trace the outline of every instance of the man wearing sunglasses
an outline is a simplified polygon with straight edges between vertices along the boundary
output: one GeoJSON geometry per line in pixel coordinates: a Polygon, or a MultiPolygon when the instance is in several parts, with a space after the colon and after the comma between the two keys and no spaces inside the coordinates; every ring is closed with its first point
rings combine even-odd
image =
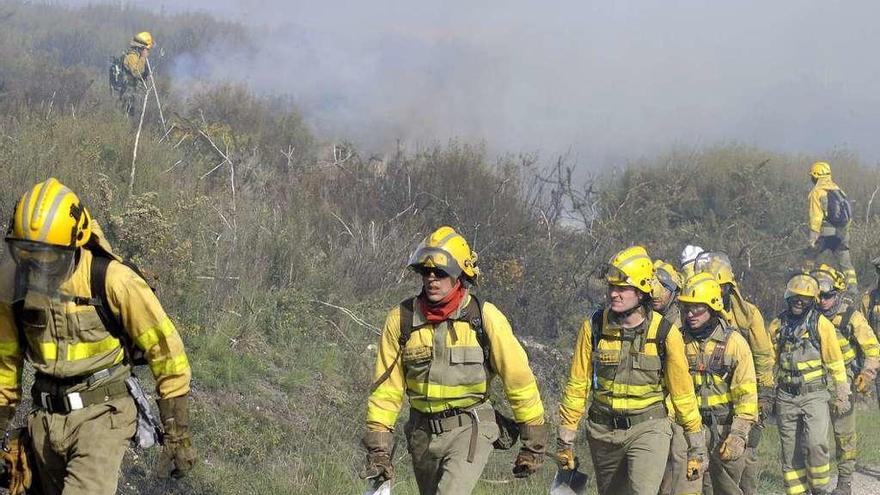
{"type": "Polygon", "coordinates": [[[5,239],[11,258],[0,264],[0,429],[6,431],[21,396],[23,360],[27,359],[36,371],[32,392],[34,410],[29,416],[28,426],[36,462],[41,494],[115,494],[122,458],[136,431],[137,409],[128,387],[134,348],[143,352],[157,383],[158,401],[164,427],[164,447],[160,457],[160,475],[185,476],[195,460],[188,429],[187,397],[191,373],[180,336],[147,283],[113,253],[100,228],[75,193],[53,178],[34,186],[17,201],[5,239]],[[108,309],[99,297],[100,288],[94,284],[92,267],[107,262],[104,287],[108,309]],[[122,333],[111,332],[100,312],[113,316],[122,333]]]}
{"type": "MultiPolygon", "coordinates": [[[[810,274],[818,281],[820,291],[818,309],[835,327],[846,367],[847,376],[854,393],[866,394],[872,387],[880,364],[880,345],[865,316],[841,295],[847,288],[845,275],[827,264],[823,264],[810,274]]],[[[855,408],[851,407],[848,411],[842,412],[833,411],[831,416],[834,433],[838,466],[838,480],[833,495],[850,495],[852,491],[851,483],[858,453],[855,408]]]]}
{"type": "Polygon", "coordinates": [[[835,391],[830,404],[834,414],[845,414],[851,406],[849,398],[850,392],[843,357],[834,326],[816,307],[819,296],[819,284],[811,275],[799,274],[788,280],[784,296],[788,308],[770,323],[770,332],[776,344],[777,356],[777,390],[775,403],[781,447],[783,478],[786,493],[828,494],[830,481],[829,431],[831,419],[829,413],[829,386],[835,391]]]}
{"type": "MultiPolygon", "coordinates": [[[[677,478],[674,489],[669,493],[713,493],[717,495],[743,495],[742,480],[746,467],[745,453],[750,430],[758,415],[756,378],[753,360],[748,344],[740,332],[728,324],[723,312],[722,291],[715,276],[705,272],[696,274],[688,279],[678,299],[683,317],[685,349],[705,432],[706,449],[709,454],[709,476],[703,478],[703,483],[687,480],[684,475],[683,454],[673,456],[680,465],[672,469],[677,478]]],[[[683,431],[677,429],[676,434],[683,435],[683,431]]]]}
{"type": "Polygon", "coordinates": [[[573,449],[579,423],[590,399],[587,427],[587,437],[600,495],[630,494],[656,495],[660,487],[670,446],[672,431],[666,404],[667,395],[676,421],[684,428],[687,447],[687,479],[699,480],[705,467],[706,455],[700,418],[680,330],[651,309],[651,294],[656,282],[653,263],[643,246],[634,246],[618,252],[606,265],[607,304],[584,321],[579,332],[569,375],[560,404],[560,423],[557,441],[557,459],[563,469],[574,469],[577,464],[573,449]]]}
{"type": "Polygon", "coordinates": [[[372,390],[368,400],[366,424],[368,430],[361,441],[367,452],[366,464],[361,476],[374,482],[392,479],[393,430],[405,395],[410,399],[410,416],[404,429],[420,494],[458,495],[470,493],[476,484],[499,437],[499,421],[510,421],[496,414],[488,398],[489,384],[494,376],[500,376],[517,425],[522,446],[514,462],[513,474],[523,478],[536,472],[543,460],[547,435],[541,398],[526,355],[504,315],[491,303],[478,300],[470,291],[479,274],[476,258],[464,238],[450,227],[442,227],[426,237],[413,253],[407,265],[421,276],[421,292],[390,310],[380,340],[372,390]]]}

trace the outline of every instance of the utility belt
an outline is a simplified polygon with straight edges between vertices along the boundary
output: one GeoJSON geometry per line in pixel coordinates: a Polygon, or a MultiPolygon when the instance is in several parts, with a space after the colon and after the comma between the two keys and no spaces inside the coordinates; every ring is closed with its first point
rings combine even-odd
{"type": "Polygon", "coordinates": [[[59,378],[39,372],[35,373],[35,380],[31,390],[34,405],[51,413],[65,414],[97,404],[108,402],[129,395],[128,388],[123,377],[119,380],[98,386],[93,385],[99,381],[110,377],[125,364],[118,364],[111,367],[89,375],[59,378]],[[85,384],[87,388],[81,391],[68,393],[70,389],[81,384],[85,384]]]}
{"type": "Polygon", "coordinates": [[[641,423],[652,420],[666,418],[668,417],[668,412],[664,403],[660,402],[658,405],[652,407],[648,410],[638,414],[630,415],[619,415],[610,413],[593,406],[591,406],[588,412],[588,419],[596,424],[603,425],[615,429],[629,429],[641,423]]]}
{"type": "Polygon", "coordinates": [[[827,386],[826,381],[823,379],[804,384],[802,383],[780,383],[777,385],[779,389],[784,391],[791,395],[802,395],[823,390],[827,390],[827,386]]]}
{"type": "Polygon", "coordinates": [[[731,407],[726,410],[714,410],[710,408],[708,409],[701,409],[700,413],[703,425],[708,426],[728,426],[732,424],[734,414],[731,407]]]}
{"type": "Polygon", "coordinates": [[[428,430],[433,435],[439,435],[463,426],[472,426],[467,461],[472,464],[476,448],[479,432],[479,424],[485,422],[496,422],[494,409],[490,407],[480,407],[487,401],[483,400],[468,408],[455,408],[437,413],[424,413],[411,408],[411,416],[415,428],[428,430]]]}

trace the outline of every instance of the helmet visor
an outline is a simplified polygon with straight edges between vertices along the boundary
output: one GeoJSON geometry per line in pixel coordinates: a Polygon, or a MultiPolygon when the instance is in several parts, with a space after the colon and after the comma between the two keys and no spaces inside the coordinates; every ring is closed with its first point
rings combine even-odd
{"type": "Polygon", "coordinates": [[[75,265],[75,249],[50,245],[36,242],[19,240],[11,240],[7,242],[10,254],[18,266],[27,270],[29,287],[48,292],[57,290],[61,283],[68,279],[72,273],[75,265]]]}
{"type": "Polygon", "coordinates": [[[629,286],[636,287],[636,286],[625,272],[612,264],[609,263],[605,265],[601,275],[608,284],[618,286],[629,286]]]}
{"type": "Polygon", "coordinates": [[[458,264],[451,254],[442,249],[434,247],[426,247],[423,242],[413,253],[408,261],[408,266],[416,270],[420,268],[438,268],[454,278],[458,278],[461,275],[462,271],[458,264]]]}
{"type": "Polygon", "coordinates": [[[696,273],[707,272],[715,274],[724,269],[730,270],[732,273],[732,265],[727,254],[722,252],[703,252],[696,257],[694,267],[696,273]]]}

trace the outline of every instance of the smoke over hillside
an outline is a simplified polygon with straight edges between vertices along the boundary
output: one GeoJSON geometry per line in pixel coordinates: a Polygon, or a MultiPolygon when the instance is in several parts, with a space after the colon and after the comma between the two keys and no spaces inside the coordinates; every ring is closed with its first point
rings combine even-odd
{"type": "Polygon", "coordinates": [[[289,94],[323,134],[352,140],[377,151],[400,139],[408,143],[429,143],[459,137],[469,141],[485,140],[494,151],[573,152],[581,162],[600,166],[678,145],[691,146],[734,140],[782,151],[821,153],[843,145],[872,162],[880,158],[880,141],[876,140],[880,102],[876,88],[880,62],[870,51],[880,43],[880,31],[872,28],[880,6],[870,2],[831,3],[746,1],[728,5],[691,1],[653,2],[556,2],[551,4],[519,1],[480,3],[458,1],[423,4],[396,1],[346,2],[196,0],[160,8],[202,10],[250,25],[253,34],[251,46],[226,44],[180,59],[172,73],[183,86],[193,77],[244,82],[261,91],[289,94]]]}

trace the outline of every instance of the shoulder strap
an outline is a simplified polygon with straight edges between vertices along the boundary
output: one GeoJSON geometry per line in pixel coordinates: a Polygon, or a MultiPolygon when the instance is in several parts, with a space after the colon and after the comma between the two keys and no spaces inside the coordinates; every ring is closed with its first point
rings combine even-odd
{"type": "Polygon", "coordinates": [[[730,326],[725,326],[723,330],[723,339],[714,347],[712,355],[709,360],[707,368],[713,372],[718,371],[725,371],[724,360],[724,356],[726,351],[726,347],[734,330],[730,326]]]}
{"type": "Polygon", "coordinates": [[[672,322],[668,319],[660,315],[661,319],[654,339],[647,339],[646,342],[652,342],[656,345],[658,356],[665,362],[665,341],[672,327],[672,322]]]}
{"type": "Polygon", "coordinates": [[[491,368],[491,349],[490,342],[484,328],[482,316],[482,302],[474,295],[470,293],[470,300],[463,310],[457,321],[465,321],[470,324],[476,334],[478,342],[482,349],[486,366],[491,368]]]}
{"type": "Polygon", "coordinates": [[[592,346],[591,350],[592,372],[592,386],[593,390],[598,390],[598,377],[597,366],[599,361],[598,358],[598,346],[602,335],[604,323],[604,306],[599,306],[593,313],[591,316],[591,340],[592,346]]]}
{"type": "Polygon", "coordinates": [[[403,350],[413,331],[412,321],[413,317],[415,298],[409,298],[400,303],[400,331],[398,339],[398,348],[396,356],[391,363],[382,374],[373,383],[370,388],[371,394],[383,383],[389,378],[402,355],[403,350]]]}
{"type": "Polygon", "coordinates": [[[850,334],[848,330],[851,320],[856,309],[851,303],[847,308],[842,317],[841,323],[839,328],[841,333],[848,338],[850,334]]]}
{"type": "Polygon", "coordinates": [[[27,342],[24,328],[23,317],[24,305],[28,290],[27,281],[27,271],[22,267],[17,265],[15,271],[14,278],[14,293],[12,307],[13,317],[17,332],[19,344],[23,350],[27,346],[27,342]]]}

